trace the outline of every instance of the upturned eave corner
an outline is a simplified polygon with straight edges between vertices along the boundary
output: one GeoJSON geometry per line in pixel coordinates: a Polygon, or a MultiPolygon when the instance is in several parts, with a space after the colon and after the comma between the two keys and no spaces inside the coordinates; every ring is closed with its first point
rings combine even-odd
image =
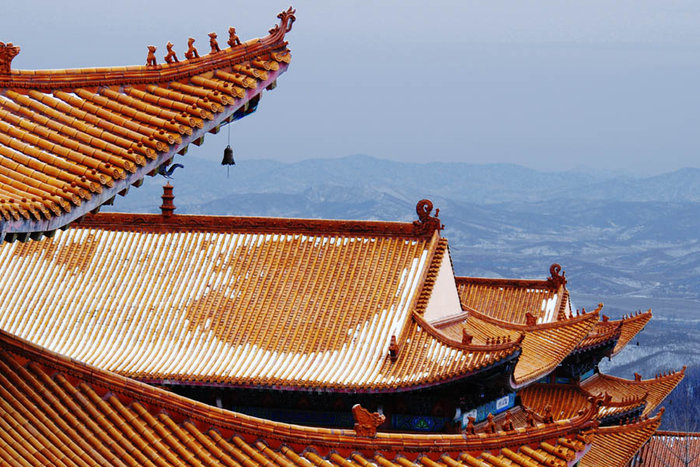
{"type": "Polygon", "coordinates": [[[9,171],[4,174],[11,179],[0,207],[0,240],[23,241],[49,236],[89,213],[98,211],[103,204],[111,204],[117,194],[126,194],[131,186],[139,186],[146,175],[155,175],[171,164],[176,155],[184,155],[189,144],[201,145],[207,133],[217,133],[221,127],[255,111],[264,89],[274,89],[278,77],[288,69],[291,55],[284,40],[296,18],[294,8],[278,14],[279,22],[265,38],[241,43],[230,27],[229,48],[220,49],[214,33],[210,33],[211,52],[200,56],[196,51],[179,62],[169,42],[167,63],[157,64],[154,47],[150,46],[147,66],[30,71],[9,69],[10,61],[20,50],[15,45],[0,43],[0,99],[0,111],[3,115],[0,131],[0,155],[9,171]]]}

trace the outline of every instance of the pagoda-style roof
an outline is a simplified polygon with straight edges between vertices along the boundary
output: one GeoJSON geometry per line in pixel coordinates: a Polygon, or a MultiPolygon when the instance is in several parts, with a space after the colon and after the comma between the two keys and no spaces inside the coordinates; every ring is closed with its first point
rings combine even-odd
{"type": "Polygon", "coordinates": [[[646,312],[639,312],[625,316],[618,320],[611,320],[604,316],[602,320],[595,326],[587,338],[582,341],[577,347],[575,351],[580,352],[596,347],[615,343],[610,356],[616,355],[640,332],[652,317],[652,313],[650,309],[646,312]]]}
{"type": "Polygon", "coordinates": [[[633,467],[686,467],[694,465],[698,465],[700,458],[700,433],[657,431],[639,451],[630,464],[633,467]]]}
{"type": "Polygon", "coordinates": [[[681,371],[671,372],[657,376],[652,379],[643,380],[639,375],[635,373],[635,381],[599,373],[595,374],[581,383],[582,388],[591,394],[607,394],[612,397],[613,402],[625,399],[634,399],[644,397],[647,403],[641,415],[648,415],[653,412],[680,382],[685,374],[685,366],[681,371]]]}
{"type": "Polygon", "coordinates": [[[482,313],[499,320],[516,324],[526,324],[534,318],[537,323],[548,323],[570,315],[571,311],[565,277],[561,270],[561,265],[553,264],[550,268],[550,277],[546,280],[501,279],[468,277],[456,277],[461,302],[468,308],[478,310],[482,313]]]}
{"type": "Polygon", "coordinates": [[[157,58],[149,56],[147,66],[31,71],[10,69],[10,61],[20,50],[10,44],[0,46],[0,199],[0,240],[38,238],[54,231],[109,202],[119,193],[124,194],[131,185],[140,185],[144,176],[165,169],[177,153],[184,154],[190,142],[200,146],[206,132],[217,132],[221,126],[254,111],[264,89],[274,87],[277,79],[288,67],[290,56],[285,37],[295,19],[292,8],[279,15],[280,23],[263,38],[240,43],[233,28],[229,39],[230,47],[222,48],[212,41],[210,53],[192,54],[189,59],[181,55],[179,62],[157,64],[157,58]]]}
{"type": "Polygon", "coordinates": [[[625,467],[637,452],[650,438],[661,423],[662,411],[653,418],[648,418],[617,426],[602,427],[598,429],[593,446],[583,458],[580,463],[581,467],[625,467]]]}
{"type": "Polygon", "coordinates": [[[467,312],[448,321],[444,321],[434,324],[442,333],[454,339],[462,339],[464,335],[473,342],[489,342],[494,336],[498,336],[499,341],[521,341],[522,351],[515,368],[512,384],[513,387],[522,387],[550,373],[574,350],[580,341],[586,337],[598,320],[598,311],[547,323],[516,324],[500,320],[463,305],[467,312]]]}
{"type": "Polygon", "coordinates": [[[548,407],[556,420],[569,418],[588,407],[589,401],[592,397],[598,396],[602,399],[596,418],[606,425],[615,422],[628,418],[632,415],[639,416],[647,404],[647,398],[646,394],[639,396],[626,396],[620,399],[615,399],[604,394],[593,394],[587,391],[577,384],[545,384],[537,383],[527,387],[518,393],[524,406],[538,413],[545,413],[548,407]]]}
{"type": "Polygon", "coordinates": [[[459,309],[446,241],[439,236],[439,220],[429,215],[413,223],[165,215],[113,214],[88,215],[72,228],[40,242],[4,244],[0,248],[5,280],[0,285],[0,328],[72,358],[143,381],[167,384],[197,384],[278,389],[380,392],[412,390],[461,379],[516,359],[521,349],[518,341],[466,344],[443,335],[426,321],[434,310],[459,309]],[[455,304],[445,301],[450,284],[455,304]]]}
{"type": "MultiPolygon", "coordinates": [[[[460,299],[466,309],[472,309],[497,320],[518,325],[546,324],[568,319],[580,313],[573,310],[566,285],[567,281],[560,265],[554,263],[550,268],[550,277],[545,280],[502,279],[467,277],[456,277],[460,299]]],[[[626,316],[618,320],[609,320],[605,315],[601,321],[591,328],[587,336],[579,341],[567,354],[589,355],[590,364],[594,364],[601,355],[614,355],[620,352],[635,335],[640,332],[652,316],[650,311],[643,313],[639,312],[626,316]]],[[[602,310],[602,304],[598,305],[597,311],[602,310]]]]}
{"type": "Polygon", "coordinates": [[[0,460],[13,465],[271,465],[278,466],[306,465],[351,466],[376,464],[387,466],[411,465],[444,466],[467,465],[572,466],[583,456],[594,438],[590,411],[565,422],[542,424],[509,432],[447,435],[367,432],[367,421],[358,416],[355,430],[329,429],[304,427],[269,421],[212,407],[137,381],[89,366],[41,348],[0,330],[0,404],[3,414],[0,430],[0,460]]]}
{"type": "Polygon", "coordinates": [[[613,351],[613,356],[618,354],[639,332],[641,332],[652,317],[652,311],[649,310],[645,312],[639,312],[629,315],[625,315],[620,321],[621,335],[613,351]]]}
{"type": "Polygon", "coordinates": [[[588,400],[592,397],[600,398],[601,402],[597,417],[602,423],[627,418],[631,414],[646,416],[654,411],[682,379],[685,370],[646,380],[635,381],[597,373],[583,382],[562,384],[550,383],[535,383],[518,392],[523,406],[542,414],[549,405],[554,419],[567,419],[588,407],[588,400]]]}

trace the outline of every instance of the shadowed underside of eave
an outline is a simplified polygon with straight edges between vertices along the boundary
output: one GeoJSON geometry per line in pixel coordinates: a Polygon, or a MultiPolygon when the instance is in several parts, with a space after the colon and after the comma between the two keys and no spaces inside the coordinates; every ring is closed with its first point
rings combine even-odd
{"type": "Polygon", "coordinates": [[[184,154],[189,144],[201,145],[207,132],[218,132],[219,128],[254,111],[264,90],[274,88],[278,77],[287,70],[291,55],[283,38],[294,20],[293,10],[280,14],[281,23],[268,36],[178,63],[141,67],[47,71],[16,71],[0,76],[0,240],[26,240],[48,235],[114,199],[117,194],[125,194],[131,185],[139,186],[146,174],[154,175],[161,168],[167,166],[176,154],[184,154]]]}

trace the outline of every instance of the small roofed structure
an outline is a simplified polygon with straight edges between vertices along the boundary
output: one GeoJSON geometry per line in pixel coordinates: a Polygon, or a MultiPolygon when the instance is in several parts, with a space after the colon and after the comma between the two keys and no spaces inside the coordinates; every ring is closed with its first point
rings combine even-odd
{"type": "Polygon", "coordinates": [[[664,431],[656,431],[646,444],[638,452],[630,463],[630,467],[686,467],[694,465],[698,465],[700,458],[700,433],[696,433],[664,431]]]}
{"type": "Polygon", "coordinates": [[[597,373],[581,382],[561,384],[553,383],[539,383],[531,385],[518,392],[523,405],[541,413],[546,405],[552,405],[554,418],[568,418],[582,409],[586,409],[588,397],[597,397],[601,399],[601,403],[597,418],[602,425],[617,424],[632,417],[647,416],[654,412],[682,379],[684,375],[684,369],[677,372],[671,372],[666,375],[661,375],[653,379],[635,381],[597,373]]]}
{"type": "Polygon", "coordinates": [[[8,50],[19,52],[19,48],[2,45],[0,49],[0,227],[0,241],[36,239],[45,234],[49,235],[84,215],[112,202],[116,194],[125,194],[131,185],[139,186],[144,177],[170,164],[176,154],[184,154],[189,144],[201,145],[207,132],[217,132],[220,127],[255,111],[264,89],[274,89],[278,77],[287,70],[291,57],[285,38],[295,19],[295,11],[290,9],[279,14],[280,23],[265,37],[245,42],[219,52],[177,62],[171,54],[170,63],[156,64],[155,47],[151,46],[148,66],[31,71],[10,69],[8,50]]]}
{"type": "Polygon", "coordinates": [[[596,434],[594,444],[581,461],[580,467],[625,467],[637,452],[655,432],[661,423],[662,409],[659,414],[651,418],[637,419],[621,425],[604,427],[599,428],[596,434]]]}

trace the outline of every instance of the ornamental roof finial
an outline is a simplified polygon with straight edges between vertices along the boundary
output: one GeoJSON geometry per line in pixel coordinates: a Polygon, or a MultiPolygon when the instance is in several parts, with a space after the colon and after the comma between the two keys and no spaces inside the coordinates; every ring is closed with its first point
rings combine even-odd
{"type": "Polygon", "coordinates": [[[163,193],[161,197],[163,202],[160,207],[161,211],[161,215],[164,217],[170,217],[174,214],[175,206],[173,202],[174,198],[173,191],[173,187],[168,181],[163,187],[163,193]]]}
{"type": "Polygon", "coordinates": [[[557,263],[553,263],[550,267],[550,276],[548,280],[554,287],[558,287],[566,285],[567,281],[565,275],[565,271],[562,271],[562,267],[557,263]]]}
{"type": "Polygon", "coordinates": [[[11,43],[6,43],[0,42],[0,74],[10,74],[11,64],[12,60],[18,55],[20,51],[20,47],[15,46],[11,43]]]}
{"type": "Polygon", "coordinates": [[[427,199],[423,199],[418,202],[416,206],[416,211],[418,215],[419,219],[413,222],[414,228],[417,234],[429,234],[435,231],[439,231],[444,229],[444,226],[438,218],[439,213],[439,209],[435,209],[435,216],[431,216],[433,208],[433,203],[427,199]]]}

